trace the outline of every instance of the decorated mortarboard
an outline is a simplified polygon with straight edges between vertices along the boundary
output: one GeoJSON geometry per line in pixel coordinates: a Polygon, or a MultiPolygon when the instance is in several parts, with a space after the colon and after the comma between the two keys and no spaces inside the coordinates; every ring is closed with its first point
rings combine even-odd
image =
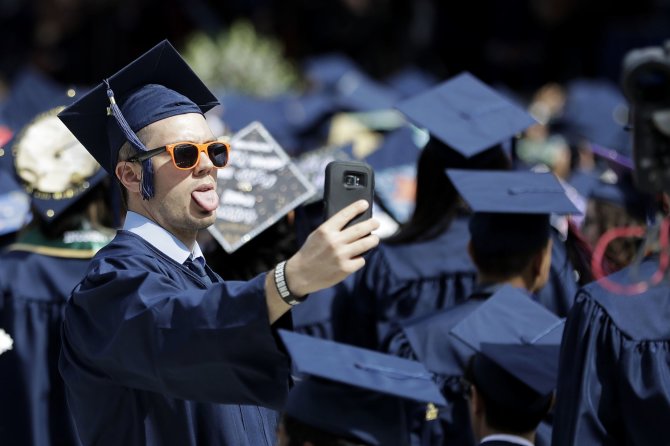
{"type": "MultiPolygon", "coordinates": [[[[218,104],[217,99],[192,70],[168,41],[164,40],[131,63],[98,85],[60,113],[59,117],[76,137],[108,173],[114,175],[118,151],[125,142],[129,142],[137,152],[154,149],[145,147],[136,136],[136,132],[150,124],[169,117],[189,113],[204,113],[218,104]]],[[[142,196],[147,199],[153,196],[153,173],[150,160],[145,160],[143,166],[142,196]]]]}
{"type": "Polygon", "coordinates": [[[352,346],[280,330],[280,335],[293,361],[295,370],[305,378],[296,385],[289,394],[285,414],[307,425],[344,438],[362,441],[370,445],[406,445],[409,441],[409,433],[406,421],[405,402],[427,403],[429,419],[436,416],[434,405],[442,406],[446,403],[431,375],[421,363],[352,346]]]}
{"type": "Polygon", "coordinates": [[[506,403],[520,397],[513,391],[514,383],[510,383],[509,374],[539,395],[543,396],[551,393],[555,387],[557,378],[559,350],[564,326],[564,321],[532,299],[528,293],[521,289],[506,285],[501,288],[479,307],[455,326],[450,333],[478,352],[473,365],[473,372],[478,379],[477,385],[483,388],[489,396],[497,396],[506,403]]]}
{"type": "Polygon", "coordinates": [[[12,174],[6,170],[0,169],[0,236],[13,233],[22,228],[30,219],[30,200],[27,194],[15,180],[12,174]]]}
{"type": "Polygon", "coordinates": [[[406,115],[409,120],[418,126],[427,129],[430,134],[466,157],[471,157],[483,151],[506,141],[536,122],[526,111],[511,102],[503,96],[468,72],[464,72],[424,92],[395,104],[396,108],[406,115]]]}
{"type": "Polygon", "coordinates": [[[259,122],[253,122],[230,137],[230,144],[235,150],[231,150],[229,162],[225,169],[218,170],[217,191],[220,198],[216,221],[208,229],[227,253],[232,253],[314,195],[315,189],[265,127],[259,122]]]}
{"type": "Polygon", "coordinates": [[[57,217],[98,184],[107,176],[106,172],[59,119],[56,115],[65,107],[57,107],[38,116],[17,135],[12,146],[16,172],[26,191],[31,195],[33,207],[41,220],[50,221],[57,217]]]}

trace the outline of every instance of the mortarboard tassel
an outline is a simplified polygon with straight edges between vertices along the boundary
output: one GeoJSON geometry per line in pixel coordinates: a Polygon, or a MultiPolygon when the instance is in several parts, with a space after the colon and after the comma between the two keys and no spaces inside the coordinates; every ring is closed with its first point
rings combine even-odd
{"type": "MultiPolygon", "coordinates": [[[[113,92],[107,78],[103,81],[107,87],[107,95],[110,101],[109,114],[113,115],[117,123],[121,129],[129,143],[139,152],[147,152],[146,148],[126,121],[120,109],[116,103],[113,92]]],[[[141,186],[141,193],[144,200],[148,200],[154,196],[154,175],[152,163],[149,158],[142,163],[143,172],[141,186]]]]}

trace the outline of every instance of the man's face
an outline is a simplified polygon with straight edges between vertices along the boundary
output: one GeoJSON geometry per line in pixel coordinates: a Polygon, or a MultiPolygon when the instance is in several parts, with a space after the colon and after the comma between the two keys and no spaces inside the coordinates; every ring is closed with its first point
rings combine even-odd
{"type": "MultiPolygon", "coordinates": [[[[142,200],[139,204],[151,219],[182,240],[194,237],[198,230],[206,228],[214,223],[219,200],[216,190],[216,169],[207,156],[202,153],[196,166],[188,171],[175,168],[169,153],[165,152],[152,158],[154,173],[154,182],[155,196],[148,200],[142,200]]],[[[144,145],[150,150],[172,143],[181,142],[203,143],[213,141],[214,137],[203,116],[195,113],[172,116],[151,124],[141,133],[145,136],[144,145]]]]}

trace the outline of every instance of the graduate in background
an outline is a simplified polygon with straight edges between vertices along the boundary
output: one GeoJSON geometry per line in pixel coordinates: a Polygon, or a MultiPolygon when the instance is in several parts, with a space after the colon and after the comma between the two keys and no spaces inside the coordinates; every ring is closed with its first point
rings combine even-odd
{"type": "MultiPolygon", "coordinates": [[[[423,365],[415,361],[410,361],[372,351],[281,330],[280,334],[299,374],[297,384],[290,392],[279,430],[279,446],[345,446],[349,445],[392,446],[404,446],[410,443],[409,434],[412,408],[414,403],[424,417],[434,422],[439,406],[444,405],[444,399],[423,365]]],[[[427,437],[424,445],[432,444],[427,437]]]]}
{"type": "MultiPolygon", "coordinates": [[[[579,290],[573,307],[567,319],[561,349],[553,439],[552,445],[563,446],[579,444],[598,445],[635,445],[668,444],[670,437],[670,426],[664,421],[670,417],[670,324],[670,286],[667,279],[667,265],[668,245],[661,242],[661,253],[648,253],[643,259],[579,290]]],[[[667,239],[668,224],[662,224],[660,230],[667,233],[660,237],[667,239]]]]}
{"type": "Polygon", "coordinates": [[[468,235],[467,227],[468,213],[457,191],[445,173],[447,168],[506,170],[512,166],[501,145],[534,122],[525,111],[507,100],[469,73],[464,73],[398,104],[397,108],[417,125],[428,130],[431,138],[421,152],[417,165],[415,207],[410,219],[396,234],[386,239],[369,257],[365,268],[356,274],[348,291],[341,285],[333,305],[333,323],[335,340],[378,350],[393,327],[404,320],[451,307],[467,298],[475,286],[476,269],[467,253],[468,235]]]}
{"type": "Polygon", "coordinates": [[[31,196],[33,220],[0,256],[0,291],[4,301],[0,306],[0,325],[14,340],[13,348],[0,358],[0,386],[2,393],[0,400],[0,435],[4,445],[72,445],[77,443],[65,398],[63,384],[57,368],[61,343],[60,330],[64,307],[74,286],[80,281],[95,253],[112,239],[114,233],[109,201],[107,174],[56,116],[61,107],[39,115],[19,133],[12,146],[17,176],[31,196]]]}
{"type": "Polygon", "coordinates": [[[247,282],[225,282],[204,263],[196,237],[198,231],[214,223],[219,200],[215,186],[217,169],[226,167],[230,147],[215,139],[202,114],[218,103],[213,95],[168,42],[163,41],[61,112],[59,117],[108,172],[120,181],[128,209],[123,229],[94,257],[83,281],[75,288],[65,310],[62,351],[59,366],[65,382],[67,398],[81,443],[101,445],[274,445],[277,418],[288,391],[288,359],[277,344],[271,325],[312,292],[335,284],[365,264],[360,255],[376,246],[378,238],[370,233],[379,225],[373,218],[343,230],[345,224],[368,207],[362,200],[348,206],[315,230],[295,256],[247,282]]]}
{"type": "Polygon", "coordinates": [[[449,333],[453,327],[486,302],[488,298],[505,285],[511,285],[523,291],[529,300],[537,298],[534,294],[545,285],[549,277],[552,249],[550,213],[563,214],[577,212],[556,178],[550,173],[449,170],[449,176],[456,188],[473,212],[469,225],[470,237],[469,252],[478,270],[478,284],[467,300],[455,306],[436,313],[405,321],[400,331],[389,342],[388,351],[399,356],[420,361],[434,374],[450,406],[439,415],[446,445],[472,445],[473,439],[468,424],[468,411],[460,387],[460,379],[468,359],[473,353],[472,349],[450,339],[449,333]]]}

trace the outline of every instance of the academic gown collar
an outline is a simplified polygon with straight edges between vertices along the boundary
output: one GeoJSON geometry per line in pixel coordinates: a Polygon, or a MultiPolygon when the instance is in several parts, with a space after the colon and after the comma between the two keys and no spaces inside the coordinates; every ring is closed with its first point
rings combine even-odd
{"type": "Polygon", "coordinates": [[[197,242],[195,243],[192,252],[178,239],[172,234],[156,223],[142,215],[128,210],[123,229],[139,236],[172,259],[181,264],[185,262],[191,255],[195,258],[203,257],[202,252],[197,242]]]}

